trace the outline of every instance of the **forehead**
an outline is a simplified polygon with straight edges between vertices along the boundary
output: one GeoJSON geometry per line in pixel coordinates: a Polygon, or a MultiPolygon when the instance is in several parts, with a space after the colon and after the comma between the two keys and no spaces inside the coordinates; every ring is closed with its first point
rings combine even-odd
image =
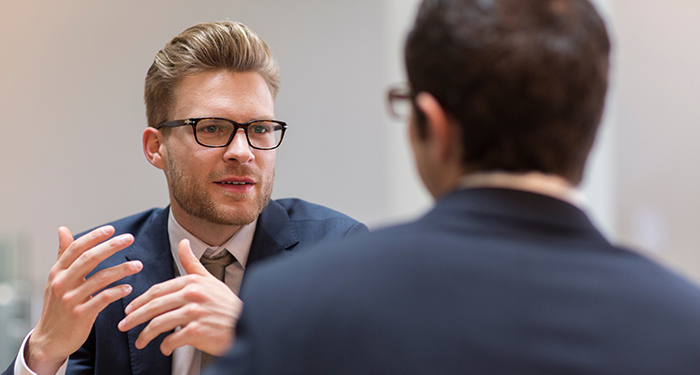
{"type": "Polygon", "coordinates": [[[246,122],[251,120],[274,117],[274,101],[267,84],[260,74],[253,72],[231,72],[224,70],[218,70],[192,74],[182,79],[174,89],[174,102],[170,112],[170,120],[197,117],[223,117],[239,122],[246,122]]]}

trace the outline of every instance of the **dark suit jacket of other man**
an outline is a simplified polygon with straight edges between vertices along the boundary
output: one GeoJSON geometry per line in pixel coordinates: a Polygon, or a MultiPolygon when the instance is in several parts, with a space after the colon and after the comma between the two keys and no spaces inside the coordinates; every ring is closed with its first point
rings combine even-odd
{"type": "Polygon", "coordinates": [[[640,255],[611,245],[594,227],[582,211],[565,202],[537,194],[505,189],[471,189],[457,191],[440,200],[432,211],[418,221],[305,252],[285,263],[273,261],[252,271],[242,292],[245,303],[234,348],[206,374],[540,374],[700,374],[700,291],[689,282],[640,255]]]}
{"type": "MultiPolygon", "coordinates": [[[[162,334],[142,350],[137,350],[134,344],[145,324],[124,334],[116,329],[118,322],[125,317],[124,310],[128,304],[153,285],[174,278],[173,258],[167,228],[169,208],[149,210],[111,223],[117,229],[115,234],[132,233],[136,240],[130,247],[117,253],[100,264],[94,272],[131,260],[140,260],[144,266],[142,272],[119,281],[132,285],[134,289],[130,295],[110,305],[99,314],[88,339],[80,349],[70,357],[67,374],[125,375],[129,374],[158,375],[171,375],[171,357],[161,354],[159,347],[166,334],[162,334]]],[[[247,270],[257,262],[265,258],[289,253],[323,240],[343,237],[357,233],[367,232],[367,227],[345,215],[327,208],[297,199],[272,200],[259,216],[247,264],[247,270]]],[[[14,361],[3,374],[8,375],[13,374],[14,361]]],[[[243,280],[243,286],[247,281],[247,271],[243,280]]]]}

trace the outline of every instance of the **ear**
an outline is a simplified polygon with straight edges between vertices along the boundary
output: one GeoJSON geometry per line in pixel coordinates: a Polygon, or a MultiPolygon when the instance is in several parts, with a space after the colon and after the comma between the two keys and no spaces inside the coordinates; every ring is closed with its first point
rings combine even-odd
{"type": "Polygon", "coordinates": [[[426,117],[426,141],[429,145],[432,153],[435,160],[441,163],[446,163],[456,156],[456,143],[455,141],[457,136],[456,129],[451,119],[434,96],[426,92],[421,92],[416,95],[416,105],[426,117]]]}
{"type": "Polygon", "coordinates": [[[163,135],[160,131],[152,127],[148,127],[143,131],[142,141],[144,154],[149,162],[156,167],[164,171],[166,167],[165,158],[165,145],[163,135]]]}

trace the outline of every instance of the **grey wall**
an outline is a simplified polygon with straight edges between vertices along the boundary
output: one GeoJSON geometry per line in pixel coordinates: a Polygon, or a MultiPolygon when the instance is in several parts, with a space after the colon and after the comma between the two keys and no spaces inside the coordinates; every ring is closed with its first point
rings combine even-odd
{"type": "Polygon", "coordinates": [[[196,22],[229,18],[247,23],[268,42],[281,67],[282,87],[277,102],[277,117],[290,123],[290,129],[278,156],[275,197],[299,197],[336,208],[372,225],[392,221],[394,199],[388,155],[395,135],[399,140],[405,130],[401,124],[389,124],[384,113],[384,90],[388,81],[384,62],[389,56],[398,63],[398,51],[387,52],[385,44],[385,3],[369,0],[331,2],[322,0],[284,1],[122,1],[118,2],[69,0],[58,3],[31,1],[0,3],[2,43],[0,106],[3,133],[0,137],[0,193],[0,233],[11,236],[21,232],[31,238],[36,258],[34,273],[40,291],[55,256],[57,226],[65,225],[77,232],[144,209],[167,205],[167,190],[162,173],[148,164],[142,155],[140,138],[146,121],[142,101],[143,79],[155,53],[174,35],[196,22]]]}
{"type": "MultiPolygon", "coordinates": [[[[414,12],[417,0],[299,0],[109,1],[67,0],[59,3],[31,0],[0,3],[0,113],[2,117],[0,140],[0,236],[29,238],[36,292],[40,293],[55,256],[57,227],[64,224],[76,232],[149,208],[168,204],[164,177],[142,157],[140,138],[145,122],[142,95],[143,77],[156,52],[176,33],[195,23],[228,18],[248,24],[267,41],[281,66],[282,86],[277,103],[277,117],[290,123],[290,131],[279,153],[274,197],[296,196],[339,209],[375,227],[414,217],[430,206],[430,201],[415,175],[403,124],[390,122],[384,114],[384,89],[391,83],[404,81],[400,56],[402,38],[414,12]]],[[[697,149],[693,144],[700,114],[697,105],[700,83],[697,71],[700,4],[690,1],[601,0],[596,2],[613,26],[616,52],[610,103],[584,182],[592,216],[610,238],[657,250],[655,257],[700,280],[700,258],[693,249],[700,239],[695,228],[700,202],[693,192],[699,178],[694,171],[697,149]]]]}
{"type": "Polygon", "coordinates": [[[697,146],[700,135],[700,46],[697,39],[700,34],[700,2],[692,0],[614,0],[614,23],[616,28],[618,56],[616,122],[618,126],[617,148],[618,178],[618,223],[620,239],[700,281],[700,232],[698,228],[700,221],[700,169],[696,166],[700,160],[700,150],[697,146]]]}

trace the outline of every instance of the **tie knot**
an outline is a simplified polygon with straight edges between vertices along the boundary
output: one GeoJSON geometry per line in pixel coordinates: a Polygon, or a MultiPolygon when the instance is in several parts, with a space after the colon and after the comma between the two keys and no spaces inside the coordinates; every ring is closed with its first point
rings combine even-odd
{"type": "Polygon", "coordinates": [[[209,272],[220,280],[224,282],[225,268],[236,261],[235,257],[229,252],[229,251],[225,250],[222,255],[215,258],[214,259],[205,257],[200,258],[200,261],[209,272]]]}

